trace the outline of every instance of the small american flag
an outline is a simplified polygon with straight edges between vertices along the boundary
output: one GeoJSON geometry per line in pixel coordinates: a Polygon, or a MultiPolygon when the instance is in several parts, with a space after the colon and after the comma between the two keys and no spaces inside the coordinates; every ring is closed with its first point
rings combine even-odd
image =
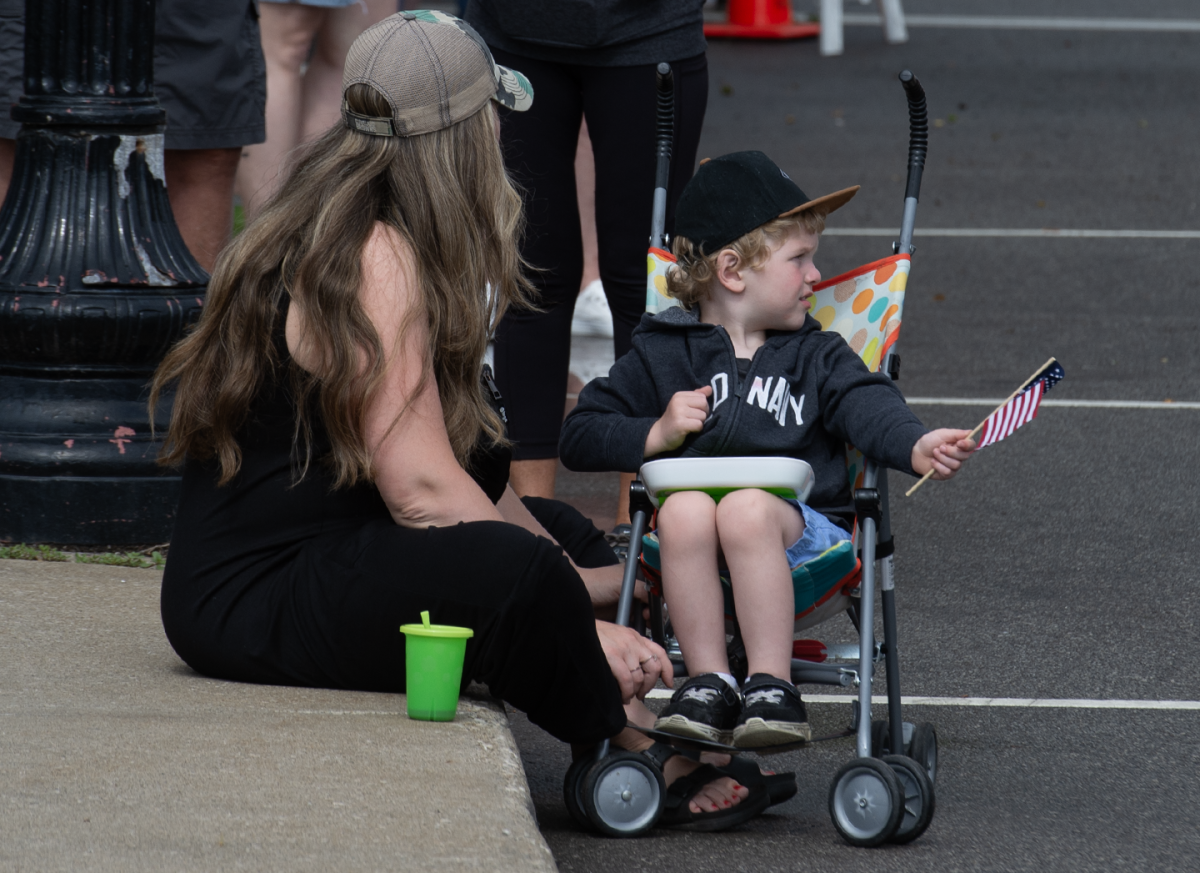
{"type": "Polygon", "coordinates": [[[982,448],[997,442],[1012,434],[1018,428],[1036,417],[1043,396],[1066,375],[1059,363],[1052,359],[1033,376],[1027,386],[1001,407],[991,414],[981,426],[982,431],[976,448],[982,448]]]}

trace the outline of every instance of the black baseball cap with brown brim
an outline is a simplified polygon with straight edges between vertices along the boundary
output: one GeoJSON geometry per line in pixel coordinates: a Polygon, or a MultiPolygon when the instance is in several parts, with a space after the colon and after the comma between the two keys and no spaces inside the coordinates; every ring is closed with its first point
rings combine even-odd
{"type": "Polygon", "coordinates": [[[785,173],[761,151],[742,151],[702,161],[698,171],[685,187],[676,206],[675,234],[700,247],[705,254],[711,254],[767,222],[809,210],[825,215],[843,206],[856,194],[860,186],[855,186],[811,199],[785,173]]]}

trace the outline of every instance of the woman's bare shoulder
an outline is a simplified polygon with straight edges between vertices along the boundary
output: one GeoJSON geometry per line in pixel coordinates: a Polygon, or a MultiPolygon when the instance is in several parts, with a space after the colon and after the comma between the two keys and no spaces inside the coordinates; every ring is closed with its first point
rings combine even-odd
{"type": "Polygon", "coordinates": [[[414,299],[413,294],[417,289],[415,263],[415,257],[409,244],[396,229],[382,222],[377,222],[364,247],[362,259],[363,274],[359,301],[381,335],[397,330],[414,299]]]}
{"type": "MultiPolygon", "coordinates": [[[[395,337],[411,304],[411,293],[415,287],[414,259],[410,245],[396,229],[382,222],[376,223],[364,246],[361,260],[362,270],[359,299],[364,311],[382,339],[395,337]]],[[[289,308],[285,329],[289,352],[299,365],[310,372],[317,372],[320,367],[319,354],[309,339],[307,316],[294,301],[289,308]]]]}
{"type": "Polygon", "coordinates": [[[411,247],[397,229],[383,222],[376,222],[363,250],[362,261],[364,272],[364,284],[377,276],[389,277],[393,281],[401,274],[411,274],[414,263],[414,257],[411,247]]]}

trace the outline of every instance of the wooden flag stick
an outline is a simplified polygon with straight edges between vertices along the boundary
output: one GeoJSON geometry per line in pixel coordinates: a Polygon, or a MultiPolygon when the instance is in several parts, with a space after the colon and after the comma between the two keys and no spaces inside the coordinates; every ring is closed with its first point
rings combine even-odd
{"type": "MultiPolygon", "coordinates": [[[[1057,360],[1052,356],[1027,379],[1007,398],[1003,401],[978,425],[968,434],[967,439],[973,439],[982,429],[990,417],[1000,410],[1032,383],[1038,375],[1057,360]]],[[[904,494],[909,498],[919,487],[932,477],[933,473],[932,468],[904,494]]]]}

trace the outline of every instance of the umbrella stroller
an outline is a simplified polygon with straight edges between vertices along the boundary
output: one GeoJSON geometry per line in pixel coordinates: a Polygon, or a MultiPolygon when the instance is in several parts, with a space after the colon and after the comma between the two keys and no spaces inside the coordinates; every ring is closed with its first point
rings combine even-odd
{"type": "MultiPolygon", "coordinates": [[[[829,646],[799,638],[793,646],[792,681],[857,689],[850,727],[813,742],[854,736],[856,755],[837,772],[827,795],[830,814],[837,831],[852,845],[867,846],[916,840],[929,825],[935,809],[934,786],[937,768],[937,736],[932,724],[905,722],[901,715],[894,577],[886,476],[874,462],[847,446],[847,475],[853,491],[857,521],[854,539],[793,570],[796,633],[845,613],[859,634],[857,646],[829,646]],[[876,665],[883,661],[888,719],[871,720],[871,698],[876,665]],[[875,589],[880,592],[883,638],[875,637],[875,589]]],[[[909,172],[900,237],[891,256],[863,266],[816,286],[811,312],[825,330],[839,332],[870,369],[898,378],[899,362],[896,350],[913,247],[911,242],[927,143],[927,119],[923,89],[910,71],[900,73],[910,110],[909,172]]],[[[803,501],[812,487],[812,468],[795,458],[674,458],[646,462],[631,489],[631,550],[618,607],[618,624],[631,622],[634,587],[639,571],[650,585],[650,635],[671,654],[678,675],[686,675],[686,665],[670,634],[669,610],[662,602],[658,542],[648,528],[656,506],[674,490],[702,490],[718,498],[733,488],[760,488],[803,501]]],[[[661,774],[645,756],[610,750],[608,742],[570,768],[563,788],[569,810],[610,836],[632,836],[652,828],[662,811],[665,794],[661,774]]],[[[659,65],[659,161],[648,269],[647,308],[654,311],[673,302],[665,297],[665,274],[674,260],[664,247],[666,169],[670,158],[671,119],[669,66],[659,65]]],[[[679,747],[739,754],[743,749],[646,730],[654,739],[679,747]]],[[[731,661],[736,664],[740,642],[730,591],[725,590],[731,661]]],[[[805,745],[800,743],[754,750],[766,755],[805,745]]]]}

